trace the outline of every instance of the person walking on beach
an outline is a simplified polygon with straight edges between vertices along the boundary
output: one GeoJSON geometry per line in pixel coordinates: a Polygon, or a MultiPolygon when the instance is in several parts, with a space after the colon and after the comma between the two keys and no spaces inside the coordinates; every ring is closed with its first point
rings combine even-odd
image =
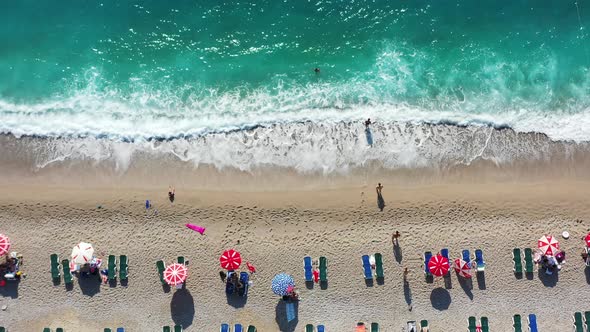
{"type": "Polygon", "coordinates": [[[169,186],[169,190],[168,195],[170,202],[173,203],[175,198],[175,188],[173,186],[169,186]]]}
{"type": "Polygon", "coordinates": [[[396,231],[396,232],[392,234],[392,242],[394,246],[399,246],[399,237],[402,235],[398,232],[400,231],[396,231]]]}
{"type": "Polygon", "coordinates": [[[382,191],[383,187],[380,182],[379,184],[378,182],[378,186],[376,187],[377,197],[378,208],[379,208],[381,212],[382,212],[385,206],[385,203],[382,195],[382,191]]]}
{"type": "Polygon", "coordinates": [[[364,122],[366,128],[368,129],[371,124],[372,123],[370,118],[368,118],[365,122],[365,124],[364,122]]]}

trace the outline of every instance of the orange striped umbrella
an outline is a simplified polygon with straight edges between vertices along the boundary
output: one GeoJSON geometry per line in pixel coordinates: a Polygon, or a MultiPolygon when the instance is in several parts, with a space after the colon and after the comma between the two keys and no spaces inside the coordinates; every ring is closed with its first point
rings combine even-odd
{"type": "Polygon", "coordinates": [[[168,266],[167,267],[164,272],[164,278],[166,282],[170,285],[175,286],[184,283],[188,275],[188,270],[185,264],[180,264],[176,263],[168,266]]]}

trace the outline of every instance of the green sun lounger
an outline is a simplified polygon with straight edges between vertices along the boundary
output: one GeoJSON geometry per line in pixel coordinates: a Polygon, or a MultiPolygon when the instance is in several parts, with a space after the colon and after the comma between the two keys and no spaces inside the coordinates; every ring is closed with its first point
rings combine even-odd
{"type": "Polygon", "coordinates": [[[51,329],[49,328],[45,328],[44,327],[43,332],[51,332],[51,329]]]}
{"type": "Polygon", "coordinates": [[[427,331],[429,330],[428,325],[428,321],[426,320],[421,320],[420,325],[421,330],[427,331]]]}
{"type": "Polygon", "coordinates": [[[522,327],[522,320],[521,315],[516,314],[516,315],[513,316],[513,324],[514,332],[523,332],[522,327]]]}
{"type": "Polygon", "coordinates": [[[104,328],[104,332],[111,332],[113,331],[109,328],[104,328]]]}
{"type": "Polygon", "coordinates": [[[68,259],[64,259],[63,261],[62,259],[62,265],[64,281],[65,284],[69,284],[73,283],[73,277],[71,273],[69,265],[70,265],[70,263],[68,259]]]}
{"type": "Polygon", "coordinates": [[[50,255],[51,265],[51,271],[52,279],[54,280],[58,280],[60,277],[60,266],[59,259],[57,254],[52,254],[50,255]]]}
{"type": "Polygon", "coordinates": [[[590,311],[587,311],[584,313],[585,321],[586,328],[589,332],[590,330],[590,311]]]}
{"type": "Polygon", "coordinates": [[[323,256],[322,255],[319,259],[319,277],[321,282],[327,282],[327,258],[323,256]]]}
{"type": "Polygon", "coordinates": [[[468,328],[469,332],[475,332],[477,331],[476,318],[472,316],[471,315],[468,319],[468,328]]]}
{"type": "Polygon", "coordinates": [[[162,284],[166,284],[164,277],[165,265],[163,260],[160,260],[156,262],[156,264],[159,276],[162,284]]]}
{"type": "Polygon", "coordinates": [[[129,264],[128,257],[125,255],[120,255],[119,264],[120,264],[119,273],[119,277],[121,280],[125,280],[128,279],[128,262],[129,264]]]}
{"type": "Polygon", "coordinates": [[[375,322],[371,323],[371,332],[379,332],[379,324],[375,322]]]}
{"type": "Polygon", "coordinates": [[[185,264],[185,258],[182,256],[178,256],[177,260],[179,264],[185,264]]]}
{"type": "Polygon", "coordinates": [[[171,330],[170,326],[163,326],[162,329],[163,332],[171,332],[171,330]]]}
{"type": "Polygon", "coordinates": [[[113,255],[109,255],[108,258],[108,280],[114,280],[116,277],[116,257],[113,255]]]}
{"type": "Polygon", "coordinates": [[[528,273],[533,273],[534,265],[533,260],[532,249],[530,248],[525,248],[524,252],[525,268],[525,272],[528,273]]]}
{"type": "Polygon", "coordinates": [[[375,269],[376,278],[380,278],[380,279],[384,278],[383,263],[383,259],[381,254],[380,253],[376,253],[374,256],[375,257],[375,261],[376,271],[375,269]]]}
{"type": "Polygon", "coordinates": [[[577,332],[586,332],[584,331],[583,322],[583,317],[581,312],[575,312],[573,317],[574,331],[577,332]]]}
{"type": "Polygon", "coordinates": [[[314,328],[312,324],[307,324],[305,328],[305,331],[308,332],[314,332],[314,328]]]}
{"type": "Polygon", "coordinates": [[[513,269],[515,274],[522,274],[523,272],[522,259],[521,253],[521,249],[519,248],[514,248],[513,251],[513,255],[514,267],[513,269]]]}
{"type": "Polygon", "coordinates": [[[182,326],[180,325],[175,325],[174,328],[174,332],[182,332],[183,330],[182,326]]]}
{"type": "Polygon", "coordinates": [[[489,332],[489,322],[487,317],[483,316],[480,320],[481,324],[481,328],[482,332],[489,332]]]}
{"type": "Polygon", "coordinates": [[[247,329],[247,332],[257,332],[257,330],[255,326],[251,325],[249,325],[247,329]]]}
{"type": "Polygon", "coordinates": [[[0,327],[0,332],[6,332],[7,331],[5,327],[0,327]]]}
{"type": "Polygon", "coordinates": [[[56,332],[64,332],[63,328],[58,328],[57,327],[56,332]]]}

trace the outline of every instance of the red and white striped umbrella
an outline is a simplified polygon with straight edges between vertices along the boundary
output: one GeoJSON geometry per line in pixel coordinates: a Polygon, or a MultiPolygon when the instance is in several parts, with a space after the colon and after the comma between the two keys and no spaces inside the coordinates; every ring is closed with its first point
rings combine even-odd
{"type": "Polygon", "coordinates": [[[164,280],[170,285],[175,286],[184,283],[188,275],[188,270],[185,264],[174,263],[166,267],[164,274],[164,280]]]}
{"type": "Polygon", "coordinates": [[[552,236],[550,235],[546,235],[544,236],[538,240],[538,247],[542,252],[543,254],[548,256],[552,256],[556,255],[559,251],[559,245],[558,241],[552,236]]]}
{"type": "Polygon", "coordinates": [[[0,256],[2,256],[8,253],[9,250],[11,245],[8,237],[2,234],[0,234],[0,256]]]}
{"type": "Polygon", "coordinates": [[[232,249],[224,251],[220,258],[220,263],[222,268],[229,270],[235,270],[239,268],[241,264],[242,261],[240,253],[232,249]]]}
{"type": "Polygon", "coordinates": [[[449,261],[448,259],[439,254],[433,256],[428,263],[428,267],[430,271],[434,276],[439,276],[437,277],[443,276],[447,274],[450,268],[449,261]]]}
{"type": "Polygon", "coordinates": [[[471,269],[468,263],[462,259],[456,259],[454,262],[454,270],[461,276],[465,278],[470,278],[472,277],[471,273],[471,269]]]}
{"type": "Polygon", "coordinates": [[[76,264],[85,264],[89,263],[92,259],[94,252],[94,250],[91,244],[83,242],[81,242],[73,248],[71,257],[73,262],[76,264]]]}
{"type": "Polygon", "coordinates": [[[590,247],[590,233],[588,234],[587,234],[585,238],[585,242],[587,247],[590,247]]]}

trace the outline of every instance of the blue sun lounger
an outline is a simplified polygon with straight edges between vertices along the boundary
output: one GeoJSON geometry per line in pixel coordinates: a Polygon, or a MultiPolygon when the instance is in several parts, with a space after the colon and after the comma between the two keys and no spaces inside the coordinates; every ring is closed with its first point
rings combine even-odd
{"type": "Polygon", "coordinates": [[[117,332],[125,332],[125,329],[122,327],[118,327],[116,331],[117,332]]]}
{"type": "Polygon", "coordinates": [[[230,332],[230,328],[229,325],[224,323],[225,324],[221,324],[220,332],[230,332]]]}
{"type": "Polygon", "coordinates": [[[537,326],[536,315],[534,314],[529,314],[528,319],[529,327],[529,331],[532,332],[538,332],[537,326]]]}
{"type": "Polygon", "coordinates": [[[304,260],[304,271],[305,281],[308,282],[312,282],[313,280],[313,275],[312,271],[313,269],[312,264],[312,260],[310,256],[305,256],[303,260],[304,260]]]}
{"type": "Polygon", "coordinates": [[[362,260],[364,275],[365,279],[373,279],[372,271],[371,266],[368,255],[364,255],[362,256],[362,260]]]}
{"type": "Polygon", "coordinates": [[[243,332],[243,328],[241,324],[235,324],[234,327],[234,332],[243,332]]]}
{"type": "MultiPolygon", "coordinates": [[[[451,265],[452,263],[449,256],[449,252],[448,248],[442,248],[440,252],[441,256],[445,257],[449,262],[451,265]]],[[[448,275],[450,275],[451,271],[451,269],[450,268],[447,274],[448,275]]]]}
{"type": "Polygon", "coordinates": [[[317,332],[325,332],[325,328],[324,325],[318,325],[317,328],[317,332]]]}
{"type": "Polygon", "coordinates": [[[471,261],[469,249],[468,251],[467,249],[462,251],[462,259],[467,263],[470,268],[471,266],[471,261]]]}
{"type": "Polygon", "coordinates": [[[427,277],[432,275],[428,267],[428,264],[430,260],[432,257],[432,252],[428,251],[426,251],[423,256],[424,262],[424,272],[427,277]]]}
{"type": "Polygon", "coordinates": [[[483,258],[483,251],[480,249],[476,249],[475,252],[475,259],[476,267],[478,272],[481,272],[485,270],[485,262],[483,258]]]}
{"type": "Polygon", "coordinates": [[[248,292],[248,288],[249,274],[246,272],[241,272],[240,275],[240,282],[241,282],[243,286],[242,288],[238,288],[238,295],[241,296],[246,296],[248,292]]]}

